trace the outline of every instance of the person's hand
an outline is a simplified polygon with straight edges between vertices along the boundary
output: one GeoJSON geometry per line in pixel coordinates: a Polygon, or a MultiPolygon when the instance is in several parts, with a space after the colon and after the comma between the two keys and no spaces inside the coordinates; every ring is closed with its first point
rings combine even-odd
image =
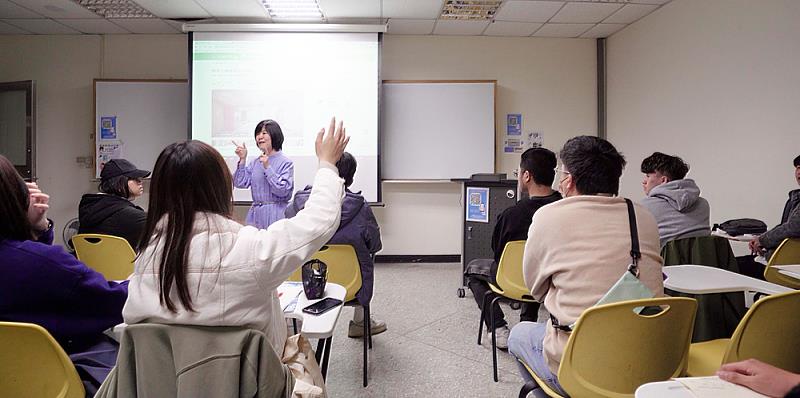
{"type": "Polygon", "coordinates": [[[45,231],[48,229],[49,223],[46,216],[47,211],[49,208],[49,195],[42,192],[36,183],[26,183],[29,193],[28,219],[33,229],[37,234],[45,231]]]}
{"type": "Polygon", "coordinates": [[[349,137],[346,134],[346,130],[343,126],[343,122],[340,121],[337,126],[335,117],[331,119],[327,134],[324,128],[320,130],[317,136],[315,145],[317,156],[320,161],[326,161],[334,165],[340,159],[349,141],[349,137]]]}
{"type": "Polygon", "coordinates": [[[235,152],[238,157],[240,162],[246,161],[245,160],[247,156],[247,150],[246,145],[244,142],[240,145],[235,142],[236,141],[231,141],[236,147],[235,152]]]}
{"type": "Polygon", "coordinates": [[[758,237],[755,238],[749,242],[749,247],[752,255],[758,255],[762,254],[767,250],[762,246],[761,245],[758,237]]]}
{"type": "Polygon", "coordinates": [[[747,359],[749,360],[725,364],[717,371],[717,376],[726,381],[736,384],[742,385],[762,394],[772,397],[784,397],[789,391],[800,383],[800,375],[786,371],[754,359],[747,359]]]}
{"type": "Polygon", "coordinates": [[[259,156],[259,160],[262,164],[264,169],[266,169],[269,165],[269,157],[267,154],[263,154],[259,156]]]}

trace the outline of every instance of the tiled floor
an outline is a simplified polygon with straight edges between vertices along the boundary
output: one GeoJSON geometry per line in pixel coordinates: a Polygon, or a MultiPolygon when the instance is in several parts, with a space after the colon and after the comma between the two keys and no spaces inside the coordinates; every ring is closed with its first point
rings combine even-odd
{"type": "MultiPolygon", "coordinates": [[[[362,340],[347,338],[347,328],[353,309],[348,306],[343,310],[334,335],[327,381],[329,396],[333,398],[346,397],[516,397],[522,384],[515,361],[507,352],[498,351],[500,381],[496,384],[492,379],[491,341],[485,338],[482,346],[476,345],[479,311],[469,291],[466,298],[458,298],[456,292],[460,284],[461,264],[376,264],[375,296],[371,304],[374,317],[387,321],[388,331],[373,337],[373,348],[370,353],[368,387],[362,387],[362,340]]],[[[503,307],[510,326],[518,322],[519,312],[503,307]]]]}

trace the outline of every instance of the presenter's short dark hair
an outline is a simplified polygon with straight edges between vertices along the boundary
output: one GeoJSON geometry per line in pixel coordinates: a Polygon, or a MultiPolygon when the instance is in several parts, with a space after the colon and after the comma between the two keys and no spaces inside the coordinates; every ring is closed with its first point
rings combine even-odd
{"type": "Polygon", "coordinates": [[[264,128],[270,136],[272,148],[276,151],[282,150],[282,145],[284,141],[284,136],[281,128],[279,124],[275,121],[270,119],[266,119],[259,122],[255,128],[254,132],[254,136],[260,133],[264,128]]]}
{"type": "Polygon", "coordinates": [[[680,157],[668,155],[660,152],[655,152],[643,160],[641,166],[641,172],[647,174],[657,172],[667,177],[668,181],[683,179],[689,171],[689,165],[683,161],[680,157]]]}
{"type": "Polygon", "coordinates": [[[338,168],[339,176],[345,180],[345,187],[349,187],[353,182],[354,175],[356,171],[357,166],[357,162],[355,158],[349,152],[344,152],[341,157],[336,163],[335,166],[338,168]]]}
{"type": "Polygon", "coordinates": [[[521,158],[520,167],[521,171],[528,171],[532,176],[535,183],[539,185],[544,185],[548,186],[552,185],[555,175],[555,169],[557,162],[555,153],[545,148],[531,148],[522,153],[521,158]]]}
{"type": "Polygon", "coordinates": [[[800,156],[798,156],[794,159],[793,164],[796,167],[800,167],[800,156]]]}
{"type": "Polygon", "coordinates": [[[569,139],[560,151],[559,155],[566,169],[572,177],[578,192],[584,195],[607,194],[617,195],[619,191],[619,180],[626,163],[624,157],[609,141],[593,136],[579,136],[569,139]]]}

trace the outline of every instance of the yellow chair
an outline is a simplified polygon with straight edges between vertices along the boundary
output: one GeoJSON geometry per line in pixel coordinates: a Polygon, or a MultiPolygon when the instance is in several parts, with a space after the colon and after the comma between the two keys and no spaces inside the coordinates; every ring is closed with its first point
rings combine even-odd
{"type": "Polygon", "coordinates": [[[89,267],[100,273],[108,280],[122,280],[126,279],[133,273],[134,265],[135,253],[129,244],[125,239],[116,236],[97,234],[79,234],[72,237],[72,240],[78,259],[84,263],[89,267]]]}
{"type": "MultiPolygon", "coordinates": [[[[327,264],[327,281],[341,285],[346,289],[345,305],[356,306],[361,306],[355,299],[356,293],[361,289],[362,283],[360,265],[354,247],[350,245],[332,244],[324,246],[311,257],[327,264]]],[[[364,310],[363,386],[368,386],[368,348],[372,349],[372,342],[370,324],[370,309],[368,304],[364,310]]],[[[289,277],[289,281],[302,281],[301,266],[289,277]]]]}
{"type": "Polygon", "coordinates": [[[780,273],[774,266],[779,265],[796,264],[800,264],[800,238],[791,239],[787,238],[780,244],[770,259],[763,275],[767,281],[794,289],[800,289],[800,280],[780,273]]]}
{"type": "Polygon", "coordinates": [[[481,316],[479,322],[478,345],[481,345],[484,321],[487,309],[487,302],[492,294],[496,295],[488,307],[489,312],[493,359],[493,373],[494,381],[498,383],[496,336],[496,327],[494,323],[494,308],[498,301],[503,300],[532,303],[536,302],[530,294],[530,290],[525,286],[522,268],[522,262],[525,244],[524,240],[507,242],[501,255],[495,279],[496,283],[489,283],[490,290],[483,297],[481,316]]]}
{"type": "Polygon", "coordinates": [[[792,372],[800,373],[800,358],[797,354],[797,349],[800,345],[800,318],[796,315],[800,306],[800,291],[796,291],[764,297],[757,301],[747,312],[730,339],[720,339],[692,344],[689,353],[688,376],[709,376],[714,374],[722,364],[754,358],[792,372]]]}
{"type": "MultiPolygon", "coordinates": [[[[626,301],[592,307],[583,312],[570,336],[564,351],[558,372],[559,383],[570,396],[583,398],[606,397],[620,398],[625,397],[633,398],[636,388],[645,383],[665,380],[682,375],[686,367],[697,305],[696,300],[682,297],[666,297],[649,299],[626,301]],[[662,307],[660,312],[648,311],[638,314],[633,311],[639,307],[662,307]]],[[[545,384],[523,361],[523,363],[540,388],[551,397],[562,397],[545,384]]],[[[525,396],[530,390],[527,384],[520,393],[520,397],[525,396]]]]}
{"type": "Polygon", "coordinates": [[[84,398],[85,390],[76,370],[69,358],[52,336],[42,326],[26,323],[0,322],[0,396],[20,398],[37,398],[41,397],[64,398],[84,398]]]}

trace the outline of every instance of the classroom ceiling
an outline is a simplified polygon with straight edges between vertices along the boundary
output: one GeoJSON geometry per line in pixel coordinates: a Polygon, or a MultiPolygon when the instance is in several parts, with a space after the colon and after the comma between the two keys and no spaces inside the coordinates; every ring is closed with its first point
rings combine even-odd
{"type": "MultiPolygon", "coordinates": [[[[388,34],[422,35],[509,36],[523,37],[598,38],[607,37],[659,8],[672,0],[361,0],[309,0],[318,4],[323,19],[315,23],[386,24],[388,34]]],[[[276,20],[264,5],[276,0],[0,0],[0,34],[147,34],[180,33],[182,22],[235,23],[256,23],[309,22],[305,21],[276,20]]]]}

